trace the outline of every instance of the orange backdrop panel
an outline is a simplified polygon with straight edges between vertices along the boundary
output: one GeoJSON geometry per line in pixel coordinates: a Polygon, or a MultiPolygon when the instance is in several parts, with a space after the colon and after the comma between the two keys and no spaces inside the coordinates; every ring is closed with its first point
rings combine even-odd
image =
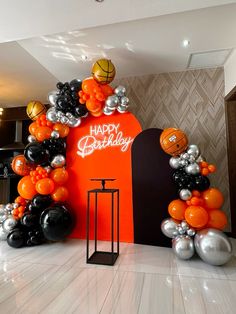
{"type": "MultiPolygon", "coordinates": [[[[98,118],[90,117],[83,119],[80,127],[71,130],[67,139],[67,168],[69,175],[69,180],[67,184],[69,192],[69,199],[68,204],[75,214],[76,220],[76,225],[71,237],[80,238],[86,238],[86,219],[87,197],[87,191],[101,186],[100,182],[92,182],[89,178],[116,178],[115,182],[107,182],[106,188],[116,188],[120,189],[120,240],[126,242],[133,242],[133,217],[132,194],[131,148],[132,141],[141,130],[141,127],[137,119],[130,113],[120,114],[116,113],[111,116],[103,116],[98,118]]],[[[110,209],[111,197],[109,193],[105,195],[99,195],[98,208],[98,238],[101,240],[109,240],[111,231],[110,226],[110,209]]]]}

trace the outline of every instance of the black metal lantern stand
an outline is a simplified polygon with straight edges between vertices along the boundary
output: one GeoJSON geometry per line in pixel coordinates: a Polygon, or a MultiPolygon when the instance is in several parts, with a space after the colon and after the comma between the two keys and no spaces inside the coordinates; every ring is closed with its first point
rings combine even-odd
{"type": "Polygon", "coordinates": [[[87,207],[87,234],[86,239],[87,237],[87,243],[86,262],[92,264],[110,265],[110,266],[114,265],[119,255],[119,189],[106,189],[105,186],[106,181],[113,181],[116,179],[90,179],[93,181],[101,181],[102,185],[102,189],[94,189],[88,191],[87,207]],[[99,210],[98,205],[98,198],[99,194],[111,194],[111,252],[102,251],[98,251],[97,248],[98,242],[97,238],[98,232],[98,214],[99,210]],[[94,210],[94,251],[91,256],[89,253],[89,246],[90,238],[89,240],[90,230],[90,210],[91,198],[93,195],[95,199],[94,210]],[[114,231],[114,223],[115,213],[116,215],[116,222],[117,226],[116,229],[116,233],[117,245],[115,250],[114,241],[115,236],[114,231]]]}

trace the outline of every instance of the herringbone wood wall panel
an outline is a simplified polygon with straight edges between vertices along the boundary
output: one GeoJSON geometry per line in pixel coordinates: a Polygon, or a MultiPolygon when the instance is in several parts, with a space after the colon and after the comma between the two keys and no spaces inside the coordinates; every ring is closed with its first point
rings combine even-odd
{"type": "Polygon", "coordinates": [[[202,154],[210,163],[214,163],[218,169],[216,173],[209,176],[211,182],[211,186],[219,188],[223,193],[225,197],[225,202],[223,208],[229,219],[229,225],[228,230],[230,230],[229,184],[228,179],[225,115],[224,106],[224,72],[222,67],[214,69],[194,70],[190,71],[133,77],[116,80],[115,84],[121,84],[127,87],[127,94],[130,99],[131,106],[131,110],[136,116],[142,125],[143,129],[155,127],[158,128],[177,127],[185,131],[189,139],[189,143],[197,144],[200,148],[202,154]]]}

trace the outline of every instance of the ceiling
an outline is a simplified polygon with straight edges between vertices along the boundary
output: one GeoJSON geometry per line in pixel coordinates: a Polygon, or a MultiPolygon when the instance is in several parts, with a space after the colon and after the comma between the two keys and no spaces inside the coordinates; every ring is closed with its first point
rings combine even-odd
{"type": "Polygon", "coordinates": [[[29,100],[36,99],[46,102],[48,92],[55,89],[55,85],[58,80],[65,81],[75,78],[83,79],[90,76],[92,63],[97,59],[103,57],[110,58],[117,67],[117,77],[123,77],[186,70],[190,54],[215,50],[226,49],[230,51],[236,47],[236,1],[204,0],[141,0],[106,0],[102,3],[97,3],[93,0],[43,0],[34,2],[30,0],[12,1],[0,0],[0,93],[0,106],[4,107],[26,105],[29,100]],[[184,39],[189,40],[190,45],[184,49],[182,43],[184,39]]]}

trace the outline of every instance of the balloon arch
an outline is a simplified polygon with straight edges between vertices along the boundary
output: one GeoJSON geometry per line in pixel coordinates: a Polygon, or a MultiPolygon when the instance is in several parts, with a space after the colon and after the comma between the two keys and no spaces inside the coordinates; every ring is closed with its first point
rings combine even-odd
{"type": "Polygon", "coordinates": [[[75,79],[67,83],[57,82],[57,90],[49,92],[48,97],[50,105],[48,111],[43,104],[38,101],[31,101],[27,106],[27,114],[33,121],[29,127],[28,145],[25,147],[24,154],[16,156],[12,162],[12,169],[17,175],[22,176],[17,187],[19,195],[12,204],[0,205],[0,216],[1,220],[0,235],[0,240],[6,240],[9,245],[16,248],[41,244],[46,241],[60,241],[70,234],[73,228],[73,218],[70,212],[63,203],[67,200],[69,194],[65,184],[69,178],[66,168],[66,138],[72,128],[77,128],[88,115],[98,117],[103,114],[110,115],[117,111],[122,114],[128,111],[129,100],[126,96],[126,88],[118,85],[114,90],[109,84],[114,79],[116,71],[112,62],[107,59],[100,59],[95,62],[92,68],[92,76],[82,81],[75,79]]]}
{"type": "MultiPolygon", "coordinates": [[[[18,175],[22,176],[18,184],[18,196],[12,204],[0,205],[0,240],[6,240],[9,245],[15,248],[42,244],[46,241],[60,241],[70,234],[73,228],[73,217],[64,204],[69,195],[65,184],[69,177],[66,168],[66,138],[72,128],[77,128],[88,115],[95,117],[103,115],[112,115],[116,110],[122,114],[128,111],[129,102],[125,87],[119,86],[114,89],[109,85],[115,77],[115,68],[112,62],[106,59],[101,59],[96,61],[92,68],[92,76],[82,81],[75,79],[67,83],[57,82],[57,90],[49,92],[48,99],[51,106],[48,110],[40,101],[31,101],[27,107],[27,114],[33,121],[29,127],[30,134],[28,138],[29,144],[25,147],[24,154],[16,156],[12,162],[12,169],[18,175]]],[[[172,156],[169,163],[174,170],[173,179],[179,192],[179,198],[170,202],[168,210],[171,217],[164,220],[161,225],[161,230],[167,237],[172,238],[172,248],[177,257],[181,259],[190,259],[194,254],[195,250],[204,261],[213,265],[221,265],[227,262],[232,254],[232,247],[230,241],[222,231],[227,224],[227,218],[224,212],[220,209],[224,200],[222,193],[216,188],[210,188],[210,182],[207,176],[216,171],[216,166],[207,163],[201,155],[197,145],[188,145],[188,140],[185,134],[180,129],[169,128],[164,130],[160,137],[160,144],[164,151],[172,156]]]]}

